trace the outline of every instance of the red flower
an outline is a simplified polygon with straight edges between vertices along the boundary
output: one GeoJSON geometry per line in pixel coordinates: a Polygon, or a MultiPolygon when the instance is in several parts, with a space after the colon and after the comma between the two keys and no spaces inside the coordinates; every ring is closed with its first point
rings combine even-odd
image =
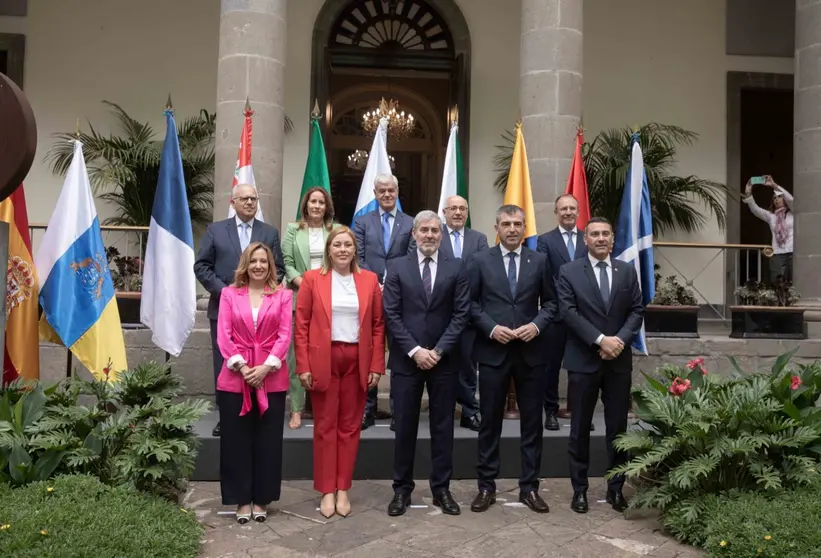
{"type": "Polygon", "coordinates": [[[798,389],[799,386],[802,385],[802,381],[800,377],[798,376],[793,376],[791,380],[791,389],[794,390],[798,389]]]}
{"type": "Polygon", "coordinates": [[[705,375],[708,373],[704,367],[704,358],[698,358],[696,359],[690,360],[686,366],[688,369],[693,370],[698,366],[701,370],[703,375],[705,375]]]}
{"type": "Polygon", "coordinates": [[[670,393],[675,396],[679,396],[683,395],[686,391],[690,389],[691,385],[690,380],[680,378],[676,377],[673,381],[669,389],[670,393]]]}

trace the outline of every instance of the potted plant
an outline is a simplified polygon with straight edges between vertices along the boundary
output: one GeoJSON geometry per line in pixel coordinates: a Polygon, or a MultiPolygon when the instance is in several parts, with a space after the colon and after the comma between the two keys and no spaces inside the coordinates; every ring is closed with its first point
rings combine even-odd
{"type": "Polygon", "coordinates": [[[731,338],[805,339],[804,312],[806,308],[793,306],[801,296],[790,283],[780,278],[772,285],[764,285],[752,280],[733,291],[739,304],[730,307],[732,318],[731,338]]]}
{"type": "MultiPolygon", "coordinates": [[[[660,273],[656,270],[655,277],[656,287],[653,302],[645,307],[644,324],[647,337],[661,337],[698,338],[698,317],[699,307],[693,291],[689,288],[679,284],[675,276],[668,276],[662,280],[660,273]]],[[[658,270],[660,266],[656,265],[654,269],[658,270]]]]}
{"type": "Polygon", "coordinates": [[[142,276],[142,260],[138,257],[128,257],[122,256],[117,248],[112,246],[106,249],[106,253],[112,280],[115,290],[115,295],[121,323],[124,327],[142,327],[140,315],[142,276]]]}

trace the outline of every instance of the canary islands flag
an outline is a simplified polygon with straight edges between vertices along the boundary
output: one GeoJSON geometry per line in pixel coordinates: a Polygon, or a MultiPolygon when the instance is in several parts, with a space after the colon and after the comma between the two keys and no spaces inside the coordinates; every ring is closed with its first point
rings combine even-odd
{"type": "Polygon", "coordinates": [[[35,264],[41,285],[39,300],[43,310],[40,325],[40,338],[65,345],[82,364],[98,378],[116,378],[117,374],[127,368],[125,345],[114,290],[82,150],[82,143],[75,141],[74,154],[61,192],[35,260],[35,264]]]}
{"type": "Polygon", "coordinates": [[[515,131],[515,143],[504,199],[504,205],[516,205],[524,210],[525,218],[525,228],[523,244],[529,248],[535,250],[537,245],[537,232],[534,205],[530,180],[527,156],[521,123],[517,123],[515,131]]]}

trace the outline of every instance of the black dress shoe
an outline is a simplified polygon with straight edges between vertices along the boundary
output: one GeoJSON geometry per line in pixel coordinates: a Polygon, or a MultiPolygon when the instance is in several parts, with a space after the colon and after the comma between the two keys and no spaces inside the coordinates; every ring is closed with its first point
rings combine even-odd
{"type": "Polygon", "coordinates": [[[519,498],[519,502],[523,503],[533,511],[539,513],[549,513],[549,507],[545,501],[540,496],[537,491],[529,491],[527,492],[520,492],[519,498]]]}
{"type": "Polygon", "coordinates": [[[361,425],[361,430],[363,431],[369,428],[375,424],[375,420],[373,416],[369,415],[363,417],[361,425]]]}
{"type": "Polygon", "coordinates": [[[588,512],[589,507],[588,504],[587,495],[586,491],[575,491],[573,497],[571,504],[571,508],[574,512],[583,514],[588,512]]]}
{"type": "Polygon", "coordinates": [[[447,515],[460,515],[460,508],[457,502],[453,498],[449,491],[444,491],[433,496],[433,505],[441,508],[442,512],[447,515]]]}
{"type": "Polygon", "coordinates": [[[479,432],[481,424],[481,420],[478,414],[468,417],[462,416],[460,419],[460,427],[468,429],[477,432],[479,432]]]}
{"type": "Polygon", "coordinates": [[[552,414],[547,414],[544,425],[545,430],[556,431],[560,430],[560,425],[558,421],[556,416],[552,414]]]}
{"type": "Polygon", "coordinates": [[[411,504],[411,496],[408,494],[402,494],[396,493],[393,498],[388,507],[388,515],[394,517],[403,515],[411,504]]]}
{"type": "Polygon", "coordinates": [[[394,432],[396,431],[395,419],[392,418],[390,424],[390,430],[394,432]]]}
{"type": "Polygon", "coordinates": [[[220,437],[220,422],[218,421],[212,432],[212,436],[216,437],[220,437]]]}
{"type": "Polygon", "coordinates": [[[485,512],[490,506],[496,502],[496,497],[495,492],[491,492],[486,490],[481,490],[474,499],[471,505],[471,511],[476,512],[485,512]]]}
{"type": "Polygon", "coordinates": [[[606,496],[606,502],[611,505],[614,510],[618,512],[622,512],[628,508],[628,503],[624,497],[620,489],[608,489],[606,496]]]}

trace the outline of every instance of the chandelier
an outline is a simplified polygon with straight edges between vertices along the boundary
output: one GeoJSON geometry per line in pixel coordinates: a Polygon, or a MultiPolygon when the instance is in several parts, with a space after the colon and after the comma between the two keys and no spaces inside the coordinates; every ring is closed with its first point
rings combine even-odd
{"type": "MultiPolygon", "coordinates": [[[[369,152],[362,150],[356,150],[347,157],[347,167],[356,171],[362,171],[366,168],[369,157],[369,152]]],[[[391,169],[395,169],[395,161],[394,157],[389,155],[388,157],[391,169]]]]}
{"type": "Polygon", "coordinates": [[[400,140],[407,138],[415,127],[415,121],[413,115],[404,111],[399,112],[399,103],[393,99],[386,101],[384,96],[379,103],[379,107],[371,111],[367,112],[363,115],[362,128],[369,134],[374,134],[378,127],[381,118],[387,118],[387,132],[393,139],[400,140]]]}

